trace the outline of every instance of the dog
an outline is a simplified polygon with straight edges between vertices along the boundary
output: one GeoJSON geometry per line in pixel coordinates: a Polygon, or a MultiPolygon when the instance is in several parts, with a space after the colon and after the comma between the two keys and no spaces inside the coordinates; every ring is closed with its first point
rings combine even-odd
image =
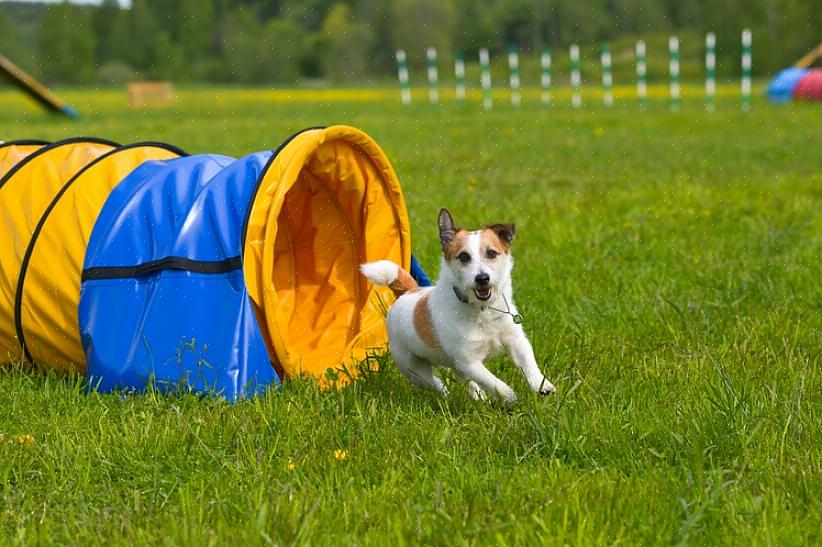
{"type": "Polygon", "coordinates": [[[439,237],[442,249],[440,274],[435,286],[421,288],[407,271],[391,261],[383,260],[360,265],[362,274],[374,284],[390,287],[397,297],[387,313],[387,328],[391,353],[401,372],[416,385],[433,390],[447,397],[447,390],[441,379],[435,375],[434,366],[450,367],[465,381],[471,399],[486,400],[486,389],[510,407],[516,400],[515,391],[485,367],[484,361],[504,349],[523,374],[532,390],[543,395],[554,393],[555,389],[539,369],[532,347],[521,326],[521,320],[513,301],[511,274],[513,266],[511,247],[515,234],[515,224],[492,224],[479,231],[469,231],[456,227],[451,213],[443,207],[438,216],[439,237]]]}

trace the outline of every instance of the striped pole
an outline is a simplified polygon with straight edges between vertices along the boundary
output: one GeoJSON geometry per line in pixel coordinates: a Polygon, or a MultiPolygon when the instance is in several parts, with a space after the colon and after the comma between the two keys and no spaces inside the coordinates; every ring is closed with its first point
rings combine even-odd
{"type": "Polygon", "coordinates": [[[519,64],[518,52],[515,44],[509,45],[508,60],[510,75],[511,101],[513,106],[519,106],[521,102],[520,87],[519,64]]]}
{"type": "Polygon", "coordinates": [[[580,91],[581,87],[580,60],[580,54],[578,44],[573,44],[570,46],[571,74],[572,98],[572,106],[575,108],[579,108],[582,104],[582,100],[580,91]]]}
{"type": "Polygon", "coordinates": [[[742,67],[741,94],[742,92],[742,109],[746,111],[750,110],[751,104],[751,78],[752,56],[751,52],[752,40],[752,34],[750,29],[745,29],[742,33],[742,59],[741,63],[742,67]]]}
{"type": "Polygon", "coordinates": [[[646,72],[646,49],[644,41],[638,41],[636,44],[636,62],[637,84],[637,95],[639,107],[644,109],[647,95],[646,72]]]}
{"type": "Polygon", "coordinates": [[[407,60],[405,51],[399,48],[396,52],[396,57],[398,64],[398,74],[401,90],[401,96],[402,104],[407,105],[411,103],[411,95],[409,79],[409,74],[407,66],[407,60]]]}
{"type": "Polygon", "coordinates": [[[457,100],[464,101],[466,93],[465,80],[465,63],[462,54],[458,54],[455,58],[455,69],[456,91],[456,96],[457,100]]]}
{"type": "Polygon", "coordinates": [[[438,101],[438,83],[437,60],[437,53],[435,48],[429,47],[426,52],[427,56],[427,72],[429,83],[429,99],[432,104],[436,104],[438,101]]]}
{"type": "Polygon", "coordinates": [[[678,111],[680,106],[679,62],[679,39],[675,36],[669,37],[669,63],[670,85],[670,105],[672,111],[678,111]]]}
{"type": "Polygon", "coordinates": [[[541,56],[541,63],[542,73],[541,77],[542,95],[541,99],[543,104],[550,104],[551,100],[551,56],[549,46],[544,46],[541,56]]]}
{"type": "Polygon", "coordinates": [[[706,74],[705,92],[706,94],[706,109],[710,112],[715,111],[715,101],[716,83],[715,76],[716,60],[715,49],[716,41],[714,32],[710,32],[706,34],[706,56],[705,60],[706,74]]]}
{"type": "Polygon", "coordinates": [[[613,84],[612,71],[612,59],[608,43],[603,43],[601,55],[602,68],[603,100],[606,107],[611,107],[613,104],[613,93],[612,88],[613,84]]]}
{"type": "Polygon", "coordinates": [[[483,48],[479,50],[479,57],[481,68],[481,83],[483,91],[483,105],[485,109],[489,109],[493,107],[493,102],[491,90],[490,60],[489,53],[487,48],[483,48]]]}

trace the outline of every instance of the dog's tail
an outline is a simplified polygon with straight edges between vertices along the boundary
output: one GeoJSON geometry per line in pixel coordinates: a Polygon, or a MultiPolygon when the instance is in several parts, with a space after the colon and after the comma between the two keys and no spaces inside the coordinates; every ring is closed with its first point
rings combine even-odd
{"type": "Polygon", "coordinates": [[[398,265],[388,260],[382,260],[374,262],[361,264],[360,269],[363,275],[376,285],[388,286],[394,293],[398,297],[409,291],[419,288],[419,285],[409,273],[398,265]]]}

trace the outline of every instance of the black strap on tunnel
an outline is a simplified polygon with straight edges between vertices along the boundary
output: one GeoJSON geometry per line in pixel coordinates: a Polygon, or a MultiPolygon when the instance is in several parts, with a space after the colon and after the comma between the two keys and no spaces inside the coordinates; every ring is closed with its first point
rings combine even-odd
{"type": "Polygon", "coordinates": [[[242,269],[242,263],[240,255],[217,261],[202,261],[179,257],[168,257],[132,266],[109,266],[86,268],[82,273],[82,281],[137,278],[168,270],[184,271],[193,273],[210,274],[220,274],[242,269]]]}
{"type": "Polygon", "coordinates": [[[29,263],[40,234],[50,214],[62,197],[80,176],[108,157],[123,151],[141,147],[152,147],[164,149],[176,154],[181,157],[188,156],[188,153],[172,145],[158,142],[141,142],[120,146],[99,156],[82,168],[70,178],[58,192],[43,213],[33,231],[22,260],[15,293],[14,308],[14,321],[19,344],[27,361],[33,364],[33,358],[26,344],[22,321],[22,303],[25,280],[29,263]]]}

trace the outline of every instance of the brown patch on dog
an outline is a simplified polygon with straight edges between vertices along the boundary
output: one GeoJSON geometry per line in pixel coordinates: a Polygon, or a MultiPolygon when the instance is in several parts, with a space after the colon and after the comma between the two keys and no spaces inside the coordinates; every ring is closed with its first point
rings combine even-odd
{"type": "Polygon", "coordinates": [[[388,286],[394,293],[398,297],[408,292],[414,291],[419,288],[418,284],[411,274],[402,268],[398,268],[397,279],[390,283],[388,286]]]}
{"type": "Polygon", "coordinates": [[[443,254],[446,260],[450,262],[463,248],[466,240],[470,233],[468,231],[458,228],[452,240],[448,243],[442,246],[443,254]]]}
{"type": "Polygon", "coordinates": [[[430,347],[440,349],[441,345],[436,335],[434,328],[432,316],[428,304],[428,294],[424,295],[416,302],[413,313],[413,325],[416,333],[423,342],[430,347]]]}
{"type": "Polygon", "coordinates": [[[490,247],[498,252],[506,254],[510,254],[511,245],[515,232],[514,224],[496,224],[488,225],[481,233],[481,244],[480,248],[484,251],[490,247]]]}

